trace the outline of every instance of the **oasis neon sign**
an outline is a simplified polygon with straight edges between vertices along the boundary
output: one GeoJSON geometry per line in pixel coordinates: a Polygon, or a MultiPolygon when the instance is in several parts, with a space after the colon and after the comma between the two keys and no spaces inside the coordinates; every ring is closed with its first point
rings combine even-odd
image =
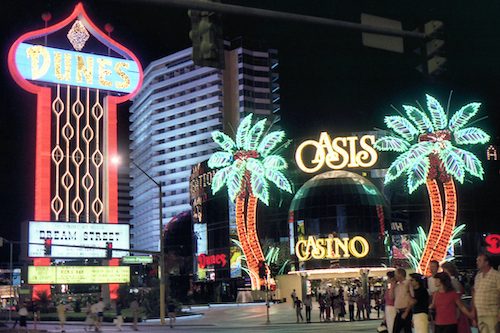
{"type": "Polygon", "coordinates": [[[372,166],[377,162],[378,158],[377,152],[373,147],[375,140],[375,136],[371,135],[342,137],[336,137],[332,140],[327,132],[321,132],[320,136],[318,141],[312,140],[307,140],[301,143],[296,150],[295,159],[298,166],[301,170],[307,173],[313,173],[318,171],[326,165],[329,169],[337,170],[347,168],[367,168],[372,166]],[[306,164],[304,161],[304,151],[311,148],[315,150],[314,158],[306,164]]]}
{"type": "Polygon", "coordinates": [[[20,73],[24,79],[78,86],[129,93],[131,92],[138,86],[140,78],[139,69],[137,65],[134,61],[100,55],[71,51],[38,45],[24,43],[20,43],[15,54],[15,61],[20,73]]]}
{"type": "Polygon", "coordinates": [[[362,258],[368,255],[370,248],[368,241],[364,238],[360,236],[356,236],[352,238],[317,238],[313,236],[310,236],[306,239],[300,240],[296,243],[295,250],[296,255],[300,261],[307,261],[313,259],[346,259],[352,256],[356,258],[362,258]]]}

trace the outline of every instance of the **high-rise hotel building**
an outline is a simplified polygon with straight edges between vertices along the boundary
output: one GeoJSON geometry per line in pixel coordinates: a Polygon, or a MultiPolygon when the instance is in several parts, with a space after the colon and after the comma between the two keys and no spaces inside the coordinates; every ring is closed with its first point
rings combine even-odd
{"type": "Polygon", "coordinates": [[[158,251],[159,245],[159,187],[144,174],[145,172],[162,187],[163,223],[166,224],[171,218],[180,213],[191,209],[189,201],[189,180],[192,166],[207,159],[217,148],[210,137],[213,130],[222,130],[232,135],[241,117],[249,113],[270,117],[274,123],[279,121],[280,100],[279,95],[277,51],[272,49],[256,50],[226,43],[225,60],[225,70],[196,66],[191,59],[191,48],[164,57],[151,63],[144,71],[144,82],[141,90],[134,99],[130,114],[131,131],[130,158],[143,172],[131,164],[131,193],[133,234],[131,242],[134,249],[158,251]]]}

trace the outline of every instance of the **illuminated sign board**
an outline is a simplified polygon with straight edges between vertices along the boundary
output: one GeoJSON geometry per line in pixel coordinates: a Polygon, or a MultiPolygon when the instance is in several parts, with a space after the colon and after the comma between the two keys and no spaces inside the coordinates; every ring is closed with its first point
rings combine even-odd
{"type": "Polygon", "coordinates": [[[22,77],[29,80],[39,81],[85,87],[129,93],[136,89],[140,81],[139,69],[136,62],[129,60],[94,54],[64,50],[40,45],[36,45],[25,43],[20,43],[15,54],[15,62],[22,77]]]}
{"type": "Polygon", "coordinates": [[[28,284],[93,284],[116,283],[130,283],[130,266],[28,266],[28,284]]]}
{"type": "Polygon", "coordinates": [[[323,238],[317,238],[313,236],[310,236],[306,239],[297,241],[295,248],[295,253],[300,261],[307,261],[313,259],[347,259],[352,256],[356,258],[362,258],[368,255],[370,248],[368,241],[364,238],[360,236],[356,236],[352,238],[339,238],[335,237],[323,238]]]}
{"type": "MultiPolygon", "coordinates": [[[[129,235],[129,225],[125,224],[91,223],[48,222],[29,221],[29,238],[28,257],[47,257],[44,252],[44,239],[52,239],[51,257],[60,258],[106,258],[106,243],[111,242],[113,248],[120,249],[128,249],[130,244],[129,235]],[[98,247],[104,249],[98,249],[74,247],[68,246],[79,246],[98,247]]],[[[120,258],[128,255],[128,251],[112,251],[113,258],[120,258]]]]}
{"type": "Polygon", "coordinates": [[[227,264],[227,259],[226,254],[218,254],[210,255],[200,254],[197,259],[198,261],[198,265],[200,269],[204,269],[208,266],[211,266],[218,265],[221,267],[225,267],[227,264]]]}
{"type": "Polygon", "coordinates": [[[371,135],[340,137],[336,137],[332,140],[327,132],[322,132],[318,141],[312,140],[307,140],[301,143],[298,147],[295,154],[295,159],[298,166],[301,170],[307,173],[313,173],[318,171],[326,165],[329,169],[337,170],[347,168],[368,168],[374,165],[378,159],[377,151],[373,147],[375,140],[375,136],[371,135]],[[313,153],[313,159],[306,162],[304,154],[313,153]]]}
{"type": "Polygon", "coordinates": [[[153,262],[153,258],[150,256],[126,256],[121,259],[121,262],[125,264],[148,264],[153,262]]]}

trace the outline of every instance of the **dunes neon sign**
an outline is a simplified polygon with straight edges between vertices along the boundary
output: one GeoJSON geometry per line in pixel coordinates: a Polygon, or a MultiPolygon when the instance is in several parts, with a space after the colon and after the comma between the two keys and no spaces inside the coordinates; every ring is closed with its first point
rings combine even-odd
{"type": "Polygon", "coordinates": [[[313,173],[318,171],[326,165],[329,169],[337,170],[347,168],[367,168],[372,166],[377,162],[378,158],[377,151],[372,147],[375,140],[375,135],[366,135],[359,137],[355,136],[343,137],[336,137],[332,140],[327,132],[321,132],[318,141],[312,140],[307,140],[301,143],[296,150],[295,159],[298,166],[301,170],[307,173],[313,173]],[[304,160],[304,151],[314,149],[314,158],[305,164],[304,160]]]}

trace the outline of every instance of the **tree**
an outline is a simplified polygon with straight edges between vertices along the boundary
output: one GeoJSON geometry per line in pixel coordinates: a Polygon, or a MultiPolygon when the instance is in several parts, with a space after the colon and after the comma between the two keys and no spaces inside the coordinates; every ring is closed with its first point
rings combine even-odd
{"type": "Polygon", "coordinates": [[[429,265],[431,260],[443,261],[456,223],[457,207],[455,180],[463,184],[466,173],[482,179],[484,171],[480,161],[473,153],[455,146],[460,145],[484,144],[491,138],[482,130],[476,127],[465,127],[471,118],[475,116],[481,104],[477,103],[469,103],[456,112],[448,122],[448,114],[434,97],[426,94],[426,104],[430,119],[425,111],[413,106],[403,105],[406,116],[385,116],[386,126],[393,131],[393,135],[383,136],[375,142],[375,149],[382,151],[391,151],[401,153],[388,168],[385,178],[385,185],[403,175],[407,175],[407,184],[410,195],[421,185],[426,184],[431,206],[431,227],[419,265],[420,271],[426,274],[430,274],[429,265]],[[444,210],[443,205],[441,188],[444,192],[444,210]]]}
{"type": "Polygon", "coordinates": [[[248,114],[241,122],[236,132],[236,142],[227,135],[219,131],[213,131],[212,136],[213,140],[225,151],[215,152],[209,159],[208,166],[213,169],[219,168],[212,180],[212,190],[214,194],[226,184],[229,197],[235,203],[237,234],[247,262],[253,289],[259,289],[261,283],[258,273],[258,263],[265,260],[259,241],[256,229],[256,211],[258,200],[269,205],[269,182],[274,183],[279,189],[292,193],[291,184],[282,172],[287,169],[288,165],[282,157],[274,154],[279,145],[283,140],[286,134],[282,131],[273,131],[261,138],[265,132],[267,119],[258,120],[252,127],[252,114],[248,114]]]}

